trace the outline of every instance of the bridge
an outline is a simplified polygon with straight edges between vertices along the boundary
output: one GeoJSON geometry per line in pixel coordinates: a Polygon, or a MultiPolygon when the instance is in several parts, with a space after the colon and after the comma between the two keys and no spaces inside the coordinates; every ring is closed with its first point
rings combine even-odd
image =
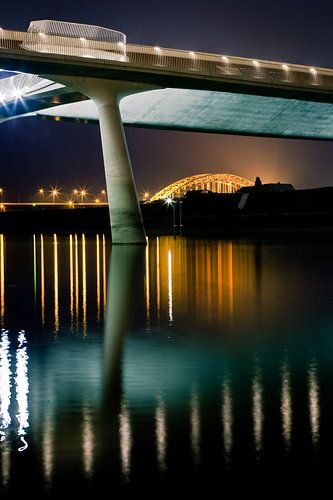
{"type": "Polygon", "coordinates": [[[151,202],[172,197],[180,197],[185,195],[188,190],[208,190],[219,193],[232,193],[237,191],[242,187],[253,186],[254,182],[232,174],[198,174],[178,180],[167,186],[152,196],[149,200],[151,202]]]}
{"type": "Polygon", "coordinates": [[[257,60],[231,56],[140,45],[128,44],[125,35],[117,31],[99,27],[54,21],[32,21],[26,33],[0,28],[0,66],[2,70],[14,72],[14,76],[0,80],[0,122],[20,117],[33,116],[40,118],[98,121],[100,125],[108,196],[112,201],[110,205],[110,217],[113,243],[145,243],[145,236],[124,132],[123,125],[233,134],[329,140],[333,139],[333,70],[281,62],[257,60]]]}

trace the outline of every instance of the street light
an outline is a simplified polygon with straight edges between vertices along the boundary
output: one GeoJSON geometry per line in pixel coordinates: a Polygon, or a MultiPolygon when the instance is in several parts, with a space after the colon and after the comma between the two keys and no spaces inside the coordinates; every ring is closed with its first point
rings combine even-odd
{"type": "Polygon", "coordinates": [[[83,203],[83,200],[84,198],[87,194],[87,190],[85,189],[81,189],[80,192],[81,199],[81,203],[83,203]]]}
{"type": "Polygon", "coordinates": [[[0,188],[0,192],[1,204],[3,201],[3,192],[4,192],[3,188],[0,188]]]}
{"type": "Polygon", "coordinates": [[[50,193],[52,197],[52,203],[56,202],[55,201],[55,198],[59,195],[59,191],[60,192],[58,188],[52,188],[50,192],[50,193]]]}
{"type": "Polygon", "coordinates": [[[41,201],[43,200],[44,196],[44,190],[45,189],[41,188],[38,190],[39,196],[40,194],[41,201]]]}

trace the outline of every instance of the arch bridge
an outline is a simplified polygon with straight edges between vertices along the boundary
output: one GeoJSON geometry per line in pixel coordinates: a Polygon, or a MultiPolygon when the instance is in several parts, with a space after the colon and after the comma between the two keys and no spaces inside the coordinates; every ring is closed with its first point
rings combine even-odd
{"type": "Polygon", "coordinates": [[[219,193],[232,193],[237,191],[242,187],[253,186],[255,182],[236,175],[224,173],[220,174],[208,173],[198,174],[180,179],[169,185],[164,188],[151,197],[150,201],[155,201],[172,197],[181,197],[189,190],[196,190],[205,189],[219,193]]]}

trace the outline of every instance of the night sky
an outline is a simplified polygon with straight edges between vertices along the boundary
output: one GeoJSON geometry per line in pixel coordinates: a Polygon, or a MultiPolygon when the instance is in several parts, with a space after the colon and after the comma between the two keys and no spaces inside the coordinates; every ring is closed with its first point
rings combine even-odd
{"type": "MultiPolygon", "coordinates": [[[[99,25],[126,32],[128,42],[194,50],[320,66],[333,67],[332,17],[333,7],[327,0],[287,0],[273,1],[267,0],[237,1],[207,0],[203,2],[184,0],[154,1],[150,0],[113,2],[105,0],[92,0],[47,2],[40,0],[15,0],[1,9],[0,26],[11,29],[26,30],[31,19],[53,19],[99,25]]],[[[139,193],[147,189],[153,192],[181,177],[203,172],[228,172],[251,178],[259,175],[264,182],[291,182],[297,188],[333,185],[333,146],[332,142],[243,137],[130,128],[126,130],[133,168],[139,193]]],[[[44,122],[29,118],[0,124],[1,163],[0,182],[10,198],[28,198],[41,186],[57,185],[65,192],[77,186],[87,186],[92,194],[104,188],[104,173],[98,125],[83,125],[61,122],[44,122]]]]}

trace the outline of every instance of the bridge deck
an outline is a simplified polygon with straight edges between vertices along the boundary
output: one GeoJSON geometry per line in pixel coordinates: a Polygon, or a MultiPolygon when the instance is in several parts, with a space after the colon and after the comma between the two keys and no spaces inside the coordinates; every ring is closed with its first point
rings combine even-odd
{"type": "MultiPolygon", "coordinates": [[[[271,61],[254,60],[228,56],[146,46],[118,44],[73,38],[0,30],[0,68],[47,77],[49,81],[41,78],[38,92],[32,84],[24,94],[24,99],[13,99],[0,103],[0,120],[32,114],[36,117],[73,120],[98,121],[97,111],[92,101],[73,89],[59,85],[53,87],[52,75],[71,75],[149,83],[161,88],[155,90],[127,97],[121,103],[121,111],[124,124],[134,126],[248,135],[333,140],[333,70],[271,61]]],[[[19,83],[19,77],[14,77],[13,84],[24,90],[24,83],[19,83]]],[[[0,79],[0,102],[1,98],[1,83],[0,79]]]]}

